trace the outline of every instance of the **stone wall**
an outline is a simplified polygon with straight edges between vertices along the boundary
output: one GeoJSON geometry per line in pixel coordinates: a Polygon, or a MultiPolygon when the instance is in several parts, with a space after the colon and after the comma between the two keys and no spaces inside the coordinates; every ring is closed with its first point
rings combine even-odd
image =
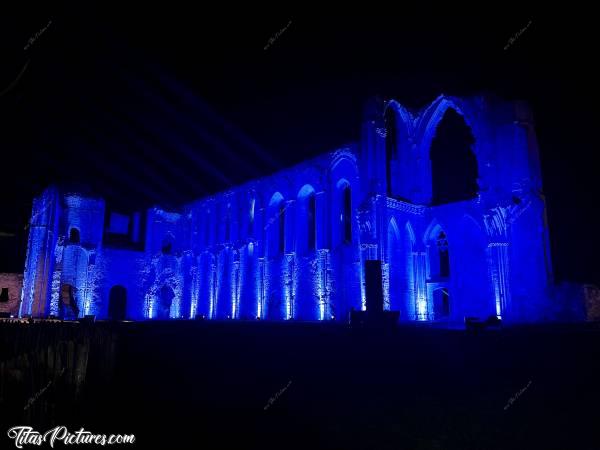
{"type": "Polygon", "coordinates": [[[19,310],[21,299],[21,295],[23,283],[23,275],[14,273],[0,273],[0,314],[8,314],[16,316],[19,314],[19,310]]]}

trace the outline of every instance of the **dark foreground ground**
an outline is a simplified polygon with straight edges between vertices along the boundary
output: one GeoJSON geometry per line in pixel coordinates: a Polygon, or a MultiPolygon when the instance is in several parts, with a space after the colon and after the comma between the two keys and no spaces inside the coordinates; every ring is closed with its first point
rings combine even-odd
{"type": "MultiPolygon", "coordinates": [[[[5,432],[11,426],[27,424],[42,432],[58,424],[99,433],[136,434],[136,448],[250,449],[254,448],[407,449],[600,449],[600,325],[543,326],[511,328],[474,335],[462,331],[411,327],[376,333],[314,324],[158,322],[86,325],[95,334],[91,340],[78,334],[86,326],[77,324],[52,324],[53,329],[68,328],[58,339],[90,342],[85,366],[75,365],[73,378],[79,381],[76,391],[61,372],[40,396],[38,387],[48,386],[42,374],[35,383],[25,369],[18,373],[4,370],[1,422],[0,448],[16,448],[5,432]]],[[[0,324],[5,360],[21,361],[14,354],[48,345],[42,338],[26,338],[33,327],[51,326],[46,324],[0,324]],[[9,343],[16,335],[26,343],[13,348],[9,343]]],[[[90,448],[87,444],[69,447],[90,448]]]]}

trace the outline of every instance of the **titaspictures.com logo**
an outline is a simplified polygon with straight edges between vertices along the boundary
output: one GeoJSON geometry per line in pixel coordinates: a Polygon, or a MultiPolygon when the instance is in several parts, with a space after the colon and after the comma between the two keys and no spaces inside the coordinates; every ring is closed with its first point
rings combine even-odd
{"type": "Polygon", "coordinates": [[[8,429],[8,437],[14,440],[16,448],[21,449],[28,445],[40,446],[47,443],[52,449],[57,442],[61,442],[65,445],[91,444],[104,446],[118,444],[132,444],[136,441],[133,434],[129,435],[113,434],[109,435],[99,434],[95,434],[82,428],[74,432],[69,432],[66,426],[58,426],[43,433],[43,434],[28,426],[16,426],[8,429]]]}

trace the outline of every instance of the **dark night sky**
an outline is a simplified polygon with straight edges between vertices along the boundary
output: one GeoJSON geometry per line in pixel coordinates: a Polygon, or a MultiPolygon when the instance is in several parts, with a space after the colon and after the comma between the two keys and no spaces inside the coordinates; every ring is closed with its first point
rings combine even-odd
{"type": "Polygon", "coordinates": [[[22,271],[31,201],[50,181],[92,189],[120,208],[178,204],[279,169],[358,138],[362,108],[369,95],[393,97],[409,107],[419,108],[441,94],[462,95],[491,92],[505,98],[527,99],[533,105],[541,152],[545,191],[548,203],[555,274],[559,280],[600,282],[600,240],[590,236],[599,228],[596,125],[598,116],[595,105],[597,72],[596,24],[590,11],[544,17],[505,5],[501,14],[495,10],[480,16],[409,15],[373,7],[381,16],[340,9],[333,14],[306,9],[284,14],[274,9],[218,12],[195,10],[169,3],[160,8],[146,5],[124,10],[122,6],[67,7],[33,11],[0,19],[0,135],[3,189],[0,223],[0,271],[22,271]],[[527,27],[506,51],[509,39],[527,27]],[[286,28],[266,51],[268,40],[286,28]]]}

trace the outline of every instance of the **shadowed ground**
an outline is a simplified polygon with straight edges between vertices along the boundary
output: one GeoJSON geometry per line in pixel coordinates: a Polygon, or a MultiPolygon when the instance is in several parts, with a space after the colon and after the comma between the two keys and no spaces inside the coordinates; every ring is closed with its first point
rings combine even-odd
{"type": "MultiPolygon", "coordinates": [[[[135,433],[139,449],[159,443],[167,445],[185,444],[199,448],[234,448],[497,449],[520,448],[569,449],[599,448],[599,362],[600,327],[594,325],[542,326],[503,329],[474,335],[457,330],[410,327],[379,333],[315,324],[156,322],[115,324],[97,323],[89,328],[117,339],[110,362],[103,347],[90,347],[85,381],[77,396],[70,386],[55,384],[36,401],[46,414],[28,416],[31,426],[43,432],[54,424],[67,425],[72,432],[82,427],[96,433],[135,433]],[[104,366],[115,363],[110,377],[104,366]]],[[[11,426],[25,424],[20,400],[13,397],[10,404],[3,403],[2,423],[4,430],[11,426]]],[[[18,327],[44,326],[0,324],[5,340],[18,327]]],[[[13,447],[3,430],[1,440],[13,447]]],[[[71,324],[56,326],[86,327],[71,324]]]]}

